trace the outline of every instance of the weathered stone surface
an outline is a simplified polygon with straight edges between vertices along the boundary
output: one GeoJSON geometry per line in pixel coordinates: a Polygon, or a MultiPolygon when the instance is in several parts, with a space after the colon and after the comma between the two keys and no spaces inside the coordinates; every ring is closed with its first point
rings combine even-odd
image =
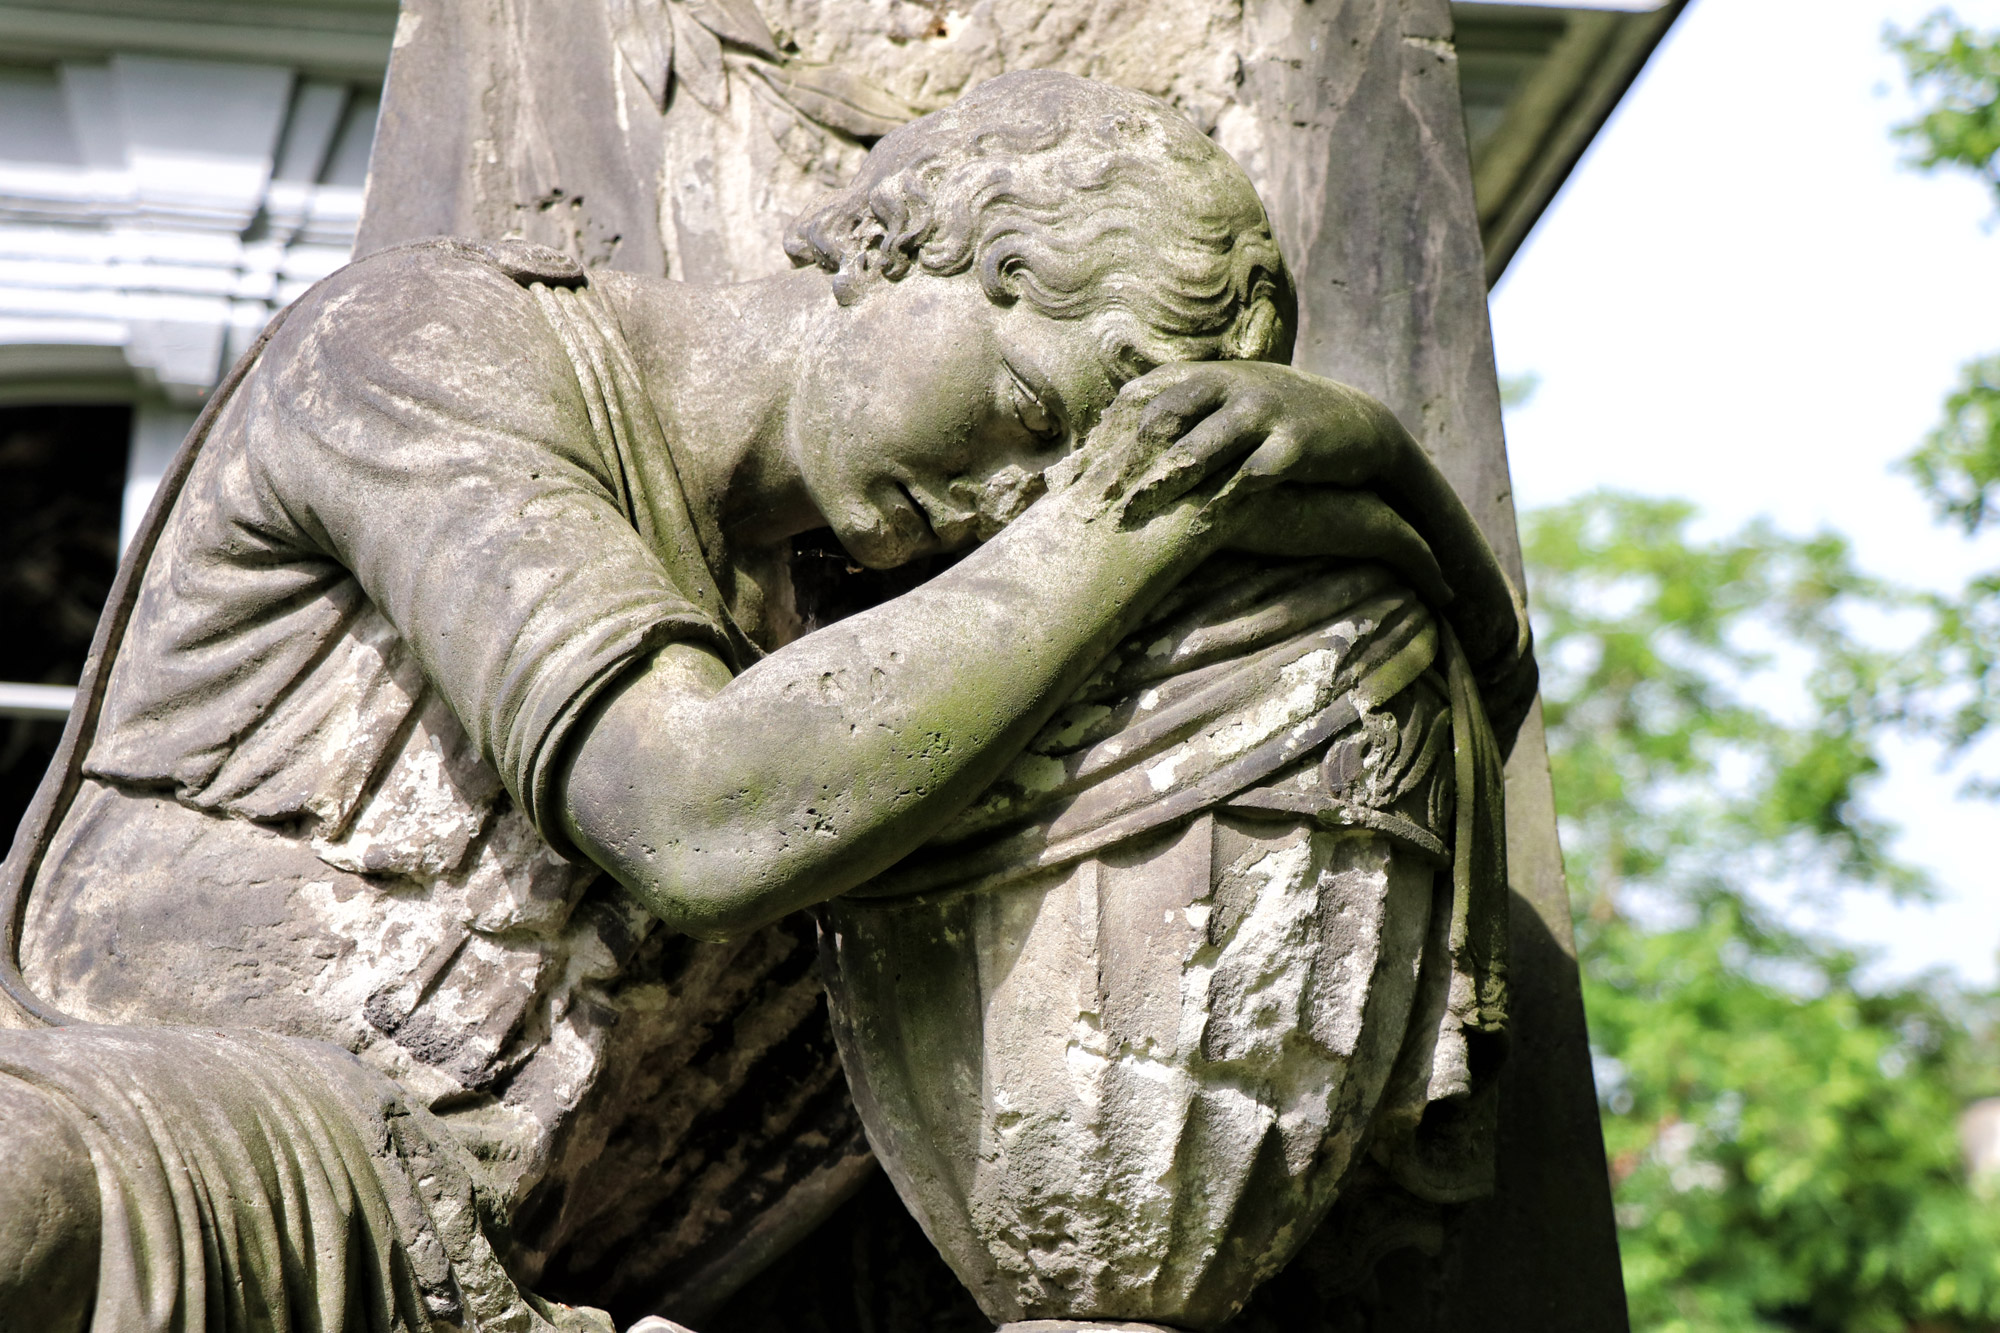
{"type": "Polygon", "coordinates": [[[877,1123],[876,1143],[910,1204],[994,1320],[1070,1316],[1141,1319],[1194,1330],[1216,1327],[1293,1256],[1327,1206],[1368,1131],[1409,1021],[1433,895],[1431,865],[1372,833],[1330,834],[1291,824],[1210,819],[1015,887],[965,895],[949,908],[842,907],[831,916],[838,1024],[864,1114],[877,1123]]]}
{"type": "MultiPolygon", "coordinates": [[[[363,245],[430,230],[564,237],[531,203],[560,187],[569,216],[588,214],[597,233],[632,237],[613,263],[707,280],[772,271],[783,261],[769,238],[819,181],[840,175],[859,153],[849,133],[782,97],[760,73],[788,60],[849,71],[921,110],[1000,70],[1046,64],[1137,86],[1172,99],[1239,156],[1264,197],[1300,285],[1299,365],[1372,390],[1398,411],[1445,469],[1517,579],[1519,566],[1447,5],[1441,0],[1385,0],[1031,4],[992,0],[943,15],[930,4],[765,0],[758,6],[779,59],[756,46],[722,45],[726,112],[708,110],[715,97],[669,97],[664,118],[634,88],[669,93],[670,42],[643,39],[644,16],[665,14],[672,0],[571,14],[580,30],[602,21],[602,34],[541,46],[518,67],[514,108],[564,98],[626,108],[617,124],[632,156],[646,165],[640,179],[586,177],[595,158],[541,152],[528,175],[521,145],[553,141],[530,109],[498,113],[467,98],[504,50],[465,43],[464,32],[507,33],[533,0],[495,0],[478,13],[416,0],[392,99],[449,122],[457,139],[430,131],[417,113],[384,126],[390,168],[375,175],[363,245]],[[623,51],[619,62],[574,58],[585,42],[623,51]]],[[[1501,1199],[1473,1210],[1441,1281],[1446,1323],[1477,1315],[1495,1327],[1602,1329],[1623,1326],[1623,1299],[1539,722],[1531,720],[1510,761],[1510,853],[1523,910],[1514,913],[1521,1034],[1505,1079],[1501,1199]]]]}
{"type": "Polygon", "coordinates": [[[1040,0],[985,0],[960,12],[910,0],[736,0],[624,0],[579,6],[540,0],[413,1],[404,7],[357,254],[422,235],[520,236],[564,249],[590,264],[701,281],[743,280],[789,266],[779,240],[784,223],[857,169],[866,143],[1009,69],[1055,68],[1165,96],[1206,131],[1233,105],[1244,36],[1238,8],[1220,0],[1110,0],[1052,5],[1040,0]]]}
{"type": "Polygon", "coordinates": [[[1381,1187],[1356,1166],[1364,1153],[1417,1198],[1456,1203],[1490,1189],[1491,1072],[1473,1046],[1498,1040],[1504,1009],[1504,959],[1471,943],[1504,932],[1505,869],[1474,850],[1498,839],[1499,762],[1462,664],[1446,686],[1436,622],[1379,569],[1232,567],[1206,573],[1122,645],[982,800],[883,880],[821,910],[835,1031],[874,1147],[918,1219],[994,1321],[1121,1318],[1192,1330],[1218,1327],[1297,1254],[1344,1186],[1381,1187]]]}
{"type": "MultiPolygon", "coordinates": [[[[862,155],[855,136],[872,136],[1007,69],[1048,66],[1127,84],[1168,98],[1233,152],[1278,204],[1273,214],[1288,250],[1319,228],[1330,181],[1312,155],[1331,160],[1326,90],[1300,74],[1297,50],[1316,51],[1321,34],[1279,4],[1244,9],[1212,0],[1057,7],[999,1],[954,18],[912,4],[766,3],[750,13],[768,35],[722,46],[719,65],[687,59],[715,42],[699,29],[717,11],[679,2],[567,10],[562,40],[523,45],[536,24],[548,24],[532,0],[502,0],[481,11],[415,1],[406,8],[370,204],[358,251],[432,230],[525,237],[564,248],[587,262],[702,281],[738,280],[780,270],[789,263],[777,239],[790,216],[851,173],[862,155]],[[603,133],[587,154],[558,153],[573,105],[617,105],[617,134],[603,133]],[[886,92],[871,123],[777,75],[786,70],[822,81],[840,76],[850,99],[886,92]],[[615,138],[625,159],[649,163],[635,185],[596,156],[615,138]],[[430,129],[438,115],[463,130],[444,136],[430,129]],[[1300,122],[1300,102],[1319,106],[1309,129],[1300,122]],[[426,116],[397,116],[397,106],[425,107],[426,116]]],[[[1343,21],[1374,34],[1394,25],[1389,12],[1344,5],[1343,21]]],[[[1370,330],[1393,354],[1437,328],[1370,330]]],[[[1477,351],[1463,367],[1474,401],[1449,410],[1478,416],[1477,351]]],[[[1335,98],[1355,95],[1351,79],[1335,98]]],[[[834,1198],[815,1188],[800,1197],[834,1198]]]]}
{"type": "MultiPolygon", "coordinates": [[[[1257,158],[1247,159],[1299,278],[1301,331],[1296,364],[1375,392],[1404,419],[1450,478],[1506,566],[1520,579],[1520,558],[1492,355],[1478,226],[1458,99],[1448,6],[1441,0],[1382,0],[1301,6],[1283,0],[1262,0],[1250,11],[1288,33],[1283,52],[1261,71],[1260,120],[1291,140],[1268,173],[1257,158]]],[[[1508,764],[1508,855],[1517,906],[1511,917],[1513,1053],[1501,1074],[1496,1194],[1465,1209],[1421,1311],[1394,1315],[1388,1326],[1586,1332],[1626,1328],[1625,1302],[1539,709],[1516,739],[1508,764]]]]}
{"type": "MultiPolygon", "coordinates": [[[[92,684],[77,717],[84,732],[104,722],[94,779],[220,824],[290,839],[313,875],[389,880],[315,905],[291,870],[246,885],[260,934],[220,903],[181,918],[136,916],[128,945],[162,925],[181,975],[135,981],[145,1018],[213,1002],[196,946],[208,926],[250,928],[248,999],[392,1058],[477,1140],[481,1121],[505,1122],[521,1071],[564,1055],[558,1026],[591,1074],[548,1084],[555,1113],[521,1134],[502,1128],[488,1155],[527,1225],[519,1263],[620,1284],[636,1300],[693,1275],[683,1297],[717,1296],[836,1199],[858,1168],[851,1135],[810,1129],[841,1121],[831,1066],[785,960],[798,954],[783,939],[719,956],[716,971],[645,961],[644,928],[592,925],[595,943],[551,951],[538,941],[591,914],[569,885],[536,889],[534,842],[506,834],[498,788],[552,846],[579,843],[667,920],[718,934],[813,900],[894,857],[868,839],[902,804],[970,800],[981,754],[1020,744],[1130,616],[1231,540],[1260,555],[1412,554],[1399,519],[1359,498],[1316,520],[1282,506],[1254,524],[1250,487],[1196,500],[1183,489],[1225,461],[1088,455],[962,568],[847,628],[789,645],[772,541],[793,535],[803,515],[833,522],[850,553],[884,565],[986,535],[1019,508],[996,491],[1004,468],[927,459],[895,496],[870,494],[860,514],[829,502],[839,485],[857,485],[870,448],[815,476],[816,492],[786,468],[825,468],[824,459],[756,452],[904,426],[934,449],[1016,433],[1007,449],[1027,454],[1048,443],[1051,422],[1083,425],[1106,405],[1115,357],[1132,349],[1048,319],[1033,255],[1021,267],[971,271],[929,258],[924,236],[878,236],[866,230],[872,193],[854,195],[787,244],[836,277],[807,272],[731,293],[651,290],[608,276],[587,280],[558,254],[475,246],[445,247],[466,292],[425,285],[433,274],[408,266],[400,307],[423,327],[414,379],[383,363],[350,369],[323,349],[356,358],[389,348],[391,361],[407,341],[319,325],[281,361],[339,370],[296,391],[269,392],[270,410],[317,412],[351,386],[388,390],[345,414],[326,410],[301,437],[313,447],[276,451],[271,459],[314,459],[330,440],[356,459],[388,440],[401,447],[407,422],[384,433],[379,418],[430,414],[414,437],[440,447],[431,478],[464,494],[525,478],[566,504],[558,479],[580,466],[611,509],[580,524],[524,522],[545,500],[469,509],[471,529],[426,528],[452,508],[380,501],[362,471],[302,493],[293,479],[254,469],[217,510],[229,539],[170,550],[188,569],[216,552],[261,568],[285,568],[275,556],[331,559],[324,593],[303,580],[259,612],[275,623],[298,607],[336,612],[354,601],[340,580],[361,570],[367,594],[410,643],[404,665],[439,687],[487,771],[452,775],[461,746],[401,678],[395,643],[371,641],[336,615],[317,632],[333,651],[283,658],[308,640],[269,633],[244,662],[273,662],[272,687],[235,690],[208,667],[183,672],[245,725],[220,729],[207,748],[118,752],[120,736],[142,734],[141,719],[176,721],[175,669],[157,673],[155,697],[126,708],[92,684]],[[528,585],[508,553],[525,542],[549,568],[571,570],[574,552],[629,548],[634,537],[671,568],[672,597],[648,608],[696,657],[663,656],[593,706],[621,655],[661,640],[588,641],[563,688],[535,692],[540,644],[561,646],[567,633],[523,632],[507,615],[460,621],[466,607],[528,585]],[[493,469],[511,434],[541,440],[535,413],[569,413],[548,435],[565,453],[561,466],[493,469]],[[341,666],[374,667],[402,708],[349,718],[341,666]],[[857,849],[825,885],[786,861],[796,846],[857,849]],[[661,1233],[662,1207],[692,1223],[661,1246],[637,1254],[637,1269],[621,1267],[620,1237],[661,1233]],[[340,1030],[354,1012],[334,1001],[370,967],[391,973],[360,1004],[369,1032],[340,1030]],[[560,790],[549,786],[550,757],[565,752],[559,729],[588,717],[560,790]],[[1031,363],[1005,373],[995,344],[979,341],[996,322],[1031,363]],[[766,860],[754,871],[704,869],[717,845],[766,860]],[[430,577],[464,552],[488,575],[451,585],[430,577]],[[620,1083],[619,1075],[667,1049],[658,1083],[620,1083]],[[802,412],[805,426],[761,435],[759,412],[802,412]],[[727,1038],[692,1046],[693,1014],[712,1015],[727,1038]],[[556,1170],[548,1127],[560,1120],[575,1166],[556,1170]],[[330,669],[325,700],[286,675],[330,669]],[[674,979],[699,979],[690,1007],[675,1011],[674,979]],[[690,712],[731,716],[725,729],[688,728],[690,712]],[[482,837],[510,859],[478,874],[482,837]],[[703,813],[738,802],[745,811],[721,829],[703,813]],[[747,644],[781,649],[722,689],[753,656],[747,644]],[[730,735],[732,746],[690,749],[687,736],[730,735]],[[651,1168],[647,1201],[623,1172],[651,1168]],[[681,1138],[666,1146],[646,1139],[663,1121],[681,1138]],[[692,466],[688,493],[660,470],[692,466]],[[394,921],[405,896],[424,905],[407,922],[394,921]],[[955,404],[977,413],[975,426],[947,419],[955,404]],[[949,672],[977,679],[976,688],[947,689],[949,672]],[[359,902],[370,932],[341,916],[359,902]],[[518,669],[500,669],[501,656],[523,653],[518,669]],[[785,356],[813,360],[794,375],[785,356]]],[[[754,193],[751,215],[713,201],[740,196],[722,170],[787,155],[778,183],[823,179],[928,94],[891,69],[920,37],[922,59],[949,55],[955,34],[855,28],[865,39],[848,51],[785,50],[772,23],[739,0],[640,0],[608,9],[602,30],[568,6],[469,7],[452,20],[473,40],[429,62],[423,46],[427,16],[413,6],[400,36],[399,72],[478,104],[465,136],[437,136],[457,156],[441,177],[479,187],[436,196],[490,234],[496,230],[541,238],[595,264],[654,270],[644,225],[652,213],[660,269],[764,263],[753,245],[755,214],[769,218],[786,201],[784,189],[754,193]],[[695,190],[620,202],[614,184],[634,156],[694,167],[695,190]],[[621,144],[590,139],[606,88],[614,106],[640,88],[661,116],[620,114],[621,144]],[[595,164],[581,177],[566,175],[573,140],[595,164]],[[630,252],[616,210],[638,210],[630,252]]],[[[1404,504],[1464,595],[1460,629],[1482,654],[1498,653],[1482,630],[1513,623],[1492,564],[1448,493],[1379,409],[1319,380],[1242,366],[1156,380],[1155,388],[1199,400],[1164,409],[1156,450],[1221,404],[1214,423],[1255,422],[1302,445],[1276,474],[1305,486],[1335,480],[1404,488],[1404,504]],[[1387,442],[1391,473],[1311,470],[1347,449],[1387,442]]],[[[1251,159],[1309,122],[1284,100],[1308,26],[1255,11],[1240,21],[1239,68],[1273,62],[1276,79],[1210,64],[1167,91],[1251,159]]],[[[1140,363],[1269,352],[1282,318],[1272,313],[1275,259],[1232,277],[1205,344],[1146,354],[1140,363]]],[[[1158,190],[1144,209],[1124,202],[1131,233],[1160,249],[1211,224],[1160,219],[1231,195],[1227,235],[1254,248],[1262,220],[1232,184],[1211,197],[1209,187],[1158,190]]],[[[98,929],[127,903],[90,904],[87,888],[36,927],[98,929]]],[[[969,26],[970,74],[1033,45],[969,26]]],[[[531,598],[524,621],[620,602],[586,595],[531,598]]],[[[1377,47],[1441,53],[1393,25],[1361,25],[1377,47]]],[[[174,631],[205,652],[228,635],[184,616],[174,631]]],[[[381,290],[351,285],[322,314],[365,309],[381,290]]],[[[1086,24],[1020,30],[1076,47],[1086,24]]],[[[43,816],[77,794],[76,773],[58,775],[43,816]]],[[[1400,567],[1436,591],[1440,572],[1422,559],[1400,567]]],[[[41,848],[8,868],[18,888],[38,867],[41,848]]],[[[121,983],[102,969],[72,979],[79,991],[121,983]]],[[[45,981],[75,960],[44,950],[45,981]]],[[[150,553],[163,531],[157,516],[136,548],[150,553]]],[[[1433,436],[1450,413],[1414,415],[1433,436]]],[[[167,622],[138,617],[140,642],[167,622]]],[[[1050,198],[1052,217],[1082,188],[1050,198]]],[[[192,586],[174,569],[158,586],[192,586]]],[[[1415,303],[1434,313],[1438,288],[1415,303]]]]}
{"type": "MultiPolygon", "coordinates": [[[[1376,392],[1407,421],[1446,471],[1517,579],[1519,565],[1447,5],[1441,0],[1253,0],[1248,4],[979,4],[943,17],[930,5],[821,2],[761,6],[780,54],[851,69],[916,107],[928,106],[998,69],[1048,64],[1136,85],[1175,99],[1243,161],[1265,199],[1300,286],[1299,364],[1376,392]]],[[[777,269],[776,225],[859,154],[849,135],[772,96],[763,79],[732,77],[767,58],[725,47],[725,85],[738,95],[725,119],[691,96],[670,102],[671,144],[628,65],[575,53],[610,49],[612,13],[664,13],[664,5],[568,12],[581,36],[534,47],[534,60],[506,55],[505,37],[533,0],[495,0],[484,10],[411,0],[362,246],[433,231],[565,237],[532,202],[562,192],[557,218],[587,213],[595,235],[620,235],[619,266],[713,281],[777,269]],[[624,106],[619,132],[641,174],[593,176],[595,158],[525,148],[559,141],[529,104],[569,105],[624,106]],[[517,59],[511,102],[473,100],[501,59],[517,59]]],[[[1525,1036],[1505,1080],[1503,1198],[1525,1190],[1532,1199],[1476,1211],[1465,1232],[1482,1276],[1462,1299],[1502,1326],[1621,1327],[1623,1296],[1539,722],[1531,722],[1510,760],[1512,866],[1523,901],[1514,947],[1525,963],[1517,1002],[1525,1036]]]]}
{"type": "MultiPolygon", "coordinates": [[[[282,429],[245,409],[251,395],[228,397],[136,598],[139,634],[118,660],[65,820],[34,869],[22,958],[31,988],[57,1008],[92,1021],[240,1024],[337,1041],[401,1082],[480,1154],[517,1237],[508,1259],[523,1275],[587,1273],[589,1289],[641,1305],[681,1277],[699,1289],[728,1289],[711,1271],[719,1256],[780,1243],[792,1184],[842,1192],[867,1162],[820,1015],[810,929],[769,932],[745,947],[670,948],[651,938],[655,922],[590,865],[559,857],[504,788],[488,747],[476,744],[379,605],[336,583],[325,597],[298,597],[296,578],[323,584],[339,567],[311,549],[252,559],[267,584],[233,566],[234,548],[204,537],[246,517],[230,505],[259,467],[250,444],[282,429]],[[770,1102],[746,1115],[744,1088],[761,1088],[770,1102]],[[182,633],[206,639],[196,653],[174,657],[182,633]],[[221,656],[224,670],[203,686],[203,666],[221,656]],[[688,1144],[718,1142],[712,1161],[688,1144]]],[[[577,285],[582,272],[552,252],[443,247],[434,257],[500,273],[498,292],[532,302],[525,283],[577,285]]],[[[326,394],[309,352],[281,340],[290,404],[326,394]]],[[[407,461],[399,488],[376,497],[389,535],[420,486],[407,461]]],[[[387,282],[373,299],[395,303],[408,290],[387,282]]],[[[648,496],[666,509],[677,492],[662,482],[648,496]]],[[[422,270],[422,255],[399,260],[404,278],[422,270]]],[[[671,546],[699,553],[691,532],[671,546]]],[[[334,303],[354,310],[352,285],[334,303]]],[[[517,653],[531,635],[503,639],[517,653]]],[[[382,330],[385,348],[408,339],[382,330]]]]}
{"type": "Polygon", "coordinates": [[[0,1121],[8,1132],[8,1154],[0,1169],[0,1328],[12,1333],[311,1327],[334,1333],[425,1333],[442,1328],[518,1333],[612,1333],[602,1311],[575,1310],[526,1299],[481,1230],[493,1204],[479,1168],[446,1128],[411,1102],[408,1092],[336,1047],[246,1030],[87,1026],[5,1034],[0,1043],[0,1121]]]}

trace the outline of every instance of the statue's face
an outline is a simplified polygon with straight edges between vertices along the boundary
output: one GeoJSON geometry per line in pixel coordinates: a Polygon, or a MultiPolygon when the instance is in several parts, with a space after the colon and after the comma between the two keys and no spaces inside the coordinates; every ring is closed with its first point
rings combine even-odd
{"type": "Polygon", "coordinates": [[[982,491],[990,503],[1014,468],[1035,474],[1057,460],[1093,425],[1125,377],[1105,352],[1099,320],[1053,320],[1026,306],[996,307],[970,275],[941,278],[920,272],[871,286],[856,304],[831,312],[816,346],[808,349],[791,416],[791,448],[811,499],[853,557],[868,567],[888,568],[922,555],[965,548],[978,538],[982,491]]]}

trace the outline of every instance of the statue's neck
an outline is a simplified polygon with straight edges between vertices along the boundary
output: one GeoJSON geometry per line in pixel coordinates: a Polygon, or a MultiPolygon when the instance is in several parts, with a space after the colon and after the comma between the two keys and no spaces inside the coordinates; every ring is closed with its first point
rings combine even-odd
{"type": "Polygon", "coordinates": [[[822,523],[787,447],[788,415],[799,376],[798,356],[833,297],[823,273],[802,271],[741,284],[701,285],[607,273],[591,278],[619,320],[650,397],[672,442],[687,501],[699,520],[721,532],[729,548],[743,550],[773,546],[822,523]]]}

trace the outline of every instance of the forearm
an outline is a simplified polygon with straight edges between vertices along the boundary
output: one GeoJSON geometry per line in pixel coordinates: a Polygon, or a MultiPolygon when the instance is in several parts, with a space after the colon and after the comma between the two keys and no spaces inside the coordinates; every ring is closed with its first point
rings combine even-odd
{"type": "Polygon", "coordinates": [[[986,787],[1142,612],[1205,554],[1192,505],[1177,507],[1132,530],[1092,511],[1083,486],[1049,498],[964,562],[915,591],[806,637],[704,697],[689,688],[685,665],[666,662],[635,677],[588,719],[561,782],[561,808],[570,837],[669,924],[700,936],[728,935],[851,888],[910,852],[986,787]]]}

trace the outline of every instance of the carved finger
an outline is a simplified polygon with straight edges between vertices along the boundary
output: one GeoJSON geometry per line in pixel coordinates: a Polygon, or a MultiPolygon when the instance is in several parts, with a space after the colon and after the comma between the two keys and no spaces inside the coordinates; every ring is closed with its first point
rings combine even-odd
{"type": "Polygon", "coordinates": [[[1132,488],[1125,509],[1128,521],[1143,519],[1176,500],[1263,442],[1266,433],[1259,412],[1230,403],[1206,416],[1196,426],[1158,454],[1146,467],[1132,488]]]}
{"type": "MultiPolygon", "coordinates": [[[[1381,420],[1367,409],[1366,401],[1325,396],[1304,411],[1279,403],[1271,411],[1273,427],[1269,441],[1244,463],[1242,471],[1249,476],[1279,478],[1291,483],[1356,489],[1375,484],[1394,448],[1381,420]]],[[[1401,426],[1392,426],[1399,437],[1401,426]]]]}
{"type": "MultiPolygon", "coordinates": [[[[1140,414],[1136,433],[1141,439],[1156,445],[1165,445],[1183,436],[1198,423],[1222,406],[1228,396],[1227,384],[1215,377],[1180,374],[1163,386],[1151,389],[1151,399],[1140,414]]],[[[1158,376],[1156,372],[1133,383],[1142,385],[1158,376]]]]}
{"type": "Polygon", "coordinates": [[[1256,448],[1239,468],[1239,475],[1244,479],[1247,489],[1261,489],[1281,479],[1312,481],[1317,478],[1298,476],[1307,465],[1307,450],[1304,442],[1293,432],[1281,429],[1271,432],[1256,448]]]}

